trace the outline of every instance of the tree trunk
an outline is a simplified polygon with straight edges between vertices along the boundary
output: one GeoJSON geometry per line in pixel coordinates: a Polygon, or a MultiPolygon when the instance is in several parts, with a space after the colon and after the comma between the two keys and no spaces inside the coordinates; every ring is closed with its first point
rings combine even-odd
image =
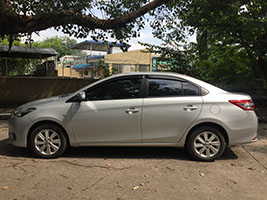
{"type": "Polygon", "coordinates": [[[265,83],[267,83],[267,59],[263,57],[259,56],[261,57],[258,57],[257,62],[259,68],[265,80],[265,83]]]}
{"type": "Polygon", "coordinates": [[[208,51],[208,32],[207,30],[203,28],[199,28],[197,31],[197,46],[199,53],[199,57],[201,61],[203,60],[207,60],[208,58],[207,49],[208,51]]]}

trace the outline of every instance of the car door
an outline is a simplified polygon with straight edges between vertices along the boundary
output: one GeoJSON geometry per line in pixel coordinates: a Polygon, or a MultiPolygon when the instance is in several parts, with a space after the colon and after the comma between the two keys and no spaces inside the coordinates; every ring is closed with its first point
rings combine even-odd
{"type": "Polygon", "coordinates": [[[92,88],[90,88],[85,91],[86,95],[86,100],[79,103],[73,103],[71,111],[72,115],[72,127],[77,143],[83,144],[90,143],[141,143],[141,128],[142,98],[140,98],[141,76],[129,76],[131,77],[113,79],[105,82],[92,88]]]}
{"type": "Polygon", "coordinates": [[[192,122],[197,118],[201,111],[202,105],[202,99],[200,95],[200,88],[194,84],[181,80],[171,79],[151,76],[147,78],[147,98],[144,98],[143,108],[142,123],[142,143],[176,143],[183,135],[192,122]]]}

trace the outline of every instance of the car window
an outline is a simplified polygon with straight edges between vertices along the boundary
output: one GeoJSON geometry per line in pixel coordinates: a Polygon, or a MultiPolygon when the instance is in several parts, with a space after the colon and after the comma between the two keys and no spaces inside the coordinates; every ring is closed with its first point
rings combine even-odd
{"type": "Polygon", "coordinates": [[[176,96],[181,96],[182,94],[182,83],[179,81],[174,80],[158,79],[150,79],[148,80],[149,84],[148,97],[157,97],[176,96]]]}
{"type": "Polygon", "coordinates": [[[183,83],[183,95],[186,96],[198,96],[199,94],[199,88],[196,86],[190,83],[183,83]]]}
{"type": "Polygon", "coordinates": [[[141,78],[131,78],[127,79],[123,79],[115,80],[113,81],[100,86],[93,89],[90,89],[86,91],[86,96],[87,100],[105,100],[124,99],[139,98],[139,95],[141,83],[141,78]]]}

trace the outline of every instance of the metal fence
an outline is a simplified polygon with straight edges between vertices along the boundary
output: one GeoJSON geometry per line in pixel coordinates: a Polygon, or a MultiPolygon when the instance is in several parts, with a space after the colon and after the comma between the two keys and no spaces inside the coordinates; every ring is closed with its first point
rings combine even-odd
{"type": "MultiPolygon", "coordinates": [[[[0,76],[25,77],[47,77],[70,78],[95,79],[102,78],[112,74],[132,72],[141,72],[150,71],[150,64],[141,64],[137,62],[130,59],[123,60],[118,60],[110,59],[106,61],[104,56],[76,56],[68,55],[63,57],[58,61],[56,56],[51,56],[47,58],[38,59],[34,58],[26,58],[4,57],[0,55],[0,76]]],[[[32,55],[26,55],[30,57],[32,55]]]]}
{"type": "Polygon", "coordinates": [[[14,58],[0,57],[0,76],[14,76],[45,77],[56,77],[57,75],[56,65],[54,60],[52,59],[39,59],[19,58],[14,58]]]}

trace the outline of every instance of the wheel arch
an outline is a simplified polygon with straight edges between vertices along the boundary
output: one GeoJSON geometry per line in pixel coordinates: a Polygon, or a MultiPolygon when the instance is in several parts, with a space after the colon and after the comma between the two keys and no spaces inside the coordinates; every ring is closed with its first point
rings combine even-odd
{"type": "Polygon", "coordinates": [[[227,145],[229,145],[229,137],[227,132],[224,127],[216,123],[212,122],[204,122],[200,123],[194,126],[189,130],[185,140],[185,144],[187,144],[187,141],[189,137],[192,133],[195,130],[200,127],[206,126],[210,126],[217,129],[222,133],[224,138],[227,145]]]}
{"type": "Polygon", "coordinates": [[[33,124],[30,128],[27,134],[27,141],[26,146],[28,147],[30,136],[33,130],[37,127],[44,124],[52,124],[60,128],[63,132],[67,140],[67,144],[69,147],[70,143],[70,140],[68,135],[64,127],[60,124],[54,121],[50,120],[41,120],[43,121],[39,121],[33,124]]]}

